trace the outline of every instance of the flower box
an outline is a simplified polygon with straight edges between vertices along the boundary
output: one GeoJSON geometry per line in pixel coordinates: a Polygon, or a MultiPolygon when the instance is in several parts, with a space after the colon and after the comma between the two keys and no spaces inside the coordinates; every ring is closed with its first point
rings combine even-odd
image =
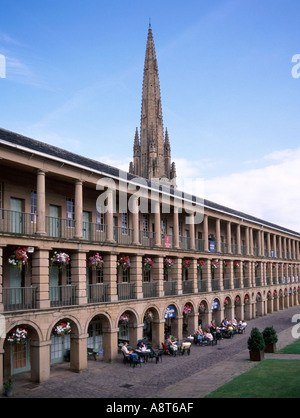
{"type": "Polygon", "coordinates": [[[51,259],[51,265],[55,265],[59,267],[60,268],[67,266],[70,262],[70,258],[68,254],[64,252],[57,252],[55,251],[53,256],[51,259]]]}
{"type": "Polygon", "coordinates": [[[103,260],[99,253],[97,253],[93,256],[89,257],[89,261],[88,265],[90,269],[95,270],[99,270],[103,268],[103,260]]]}
{"type": "Polygon", "coordinates": [[[27,249],[26,248],[18,247],[8,259],[9,263],[15,266],[21,271],[22,271],[23,266],[27,265],[28,261],[27,249]]]}

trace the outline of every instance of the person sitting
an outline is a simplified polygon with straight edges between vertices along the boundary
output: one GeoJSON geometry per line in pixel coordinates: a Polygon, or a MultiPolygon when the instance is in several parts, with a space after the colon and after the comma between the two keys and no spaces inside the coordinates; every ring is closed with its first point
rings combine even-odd
{"type": "Polygon", "coordinates": [[[204,333],[204,339],[208,342],[213,341],[213,335],[207,330],[205,330],[204,333]]]}
{"type": "Polygon", "coordinates": [[[144,342],[143,340],[140,345],[140,349],[142,352],[146,352],[149,351],[150,353],[150,348],[149,350],[144,342]]]}
{"type": "Polygon", "coordinates": [[[245,320],[241,320],[238,325],[238,332],[243,332],[245,329],[247,325],[247,322],[245,320]]]}
{"type": "Polygon", "coordinates": [[[197,331],[195,333],[196,339],[196,343],[199,342],[200,344],[203,340],[203,332],[201,328],[201,326],[199,326],[197,331]]]}
{"type": "Polygon", "coordinates": [[[135,362],[139,362],[139,357],[136,352],[135,354],[133,351],[134,350],[129,350],[127,346],[129,344],[126,342],[124,342],[122,347],[121,350],[124,354],[125,356],[129,356],[135,362]]]}
{"type": "Polygon", "coordinates": [[[171,337],[172,336],[169,336],[166,341],[166,345],[168,350],[174,355],[176,355],[177,349],[178,349],[177,347],[176,340],[173,341],[171,337]]]}

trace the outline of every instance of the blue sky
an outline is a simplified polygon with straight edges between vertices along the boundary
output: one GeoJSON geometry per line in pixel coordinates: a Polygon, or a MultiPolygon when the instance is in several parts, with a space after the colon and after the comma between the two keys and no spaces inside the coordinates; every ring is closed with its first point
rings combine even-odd
{"type": "Polygon", "coordinates": [[[180,186],[184,185],[184,179],[204,179],[204,197],[300,232],[300,222],[297,218],[300,202],[300,150],[299,131],[300,78],[292,77],[292,57],[300,53],[300,2],[296,0],[192,0],[185,2],[174,0],[157,1],[129,0],[42,0],[2,0],[0,19],[0,54],[6,58],[6,78],[0,78],[0,126],[126,170],[131,159],[135,128],[140,126],[142,79],[149,17],[151,21],[159,68],[164,127],[168,127],[173,159],[176,163],[180,186]]]}

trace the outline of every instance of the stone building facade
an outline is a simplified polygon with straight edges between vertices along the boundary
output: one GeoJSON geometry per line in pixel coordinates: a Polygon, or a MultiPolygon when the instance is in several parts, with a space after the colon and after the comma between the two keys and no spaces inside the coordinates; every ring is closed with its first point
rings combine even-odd
{"type": "Polygon", "coordinates": [[[117,360],[119,343],[127,339],[132,347],[145,335],[155,348],[160,346],[168,331],[180,338],[193,332],[201,322],[204,328],[213,320],[219,322],[224,318],[250,319],[299,304],[299,250],[300,234],[282,227],[186,194],[173,187],[166,187],[106,165],[0,128],[0,372],[0,383],[10,375],[26,371],[31,371],[31,380],[39,382],[49,379],[52,364],[69,360],[71,370],[78,372],[87,367],[88,349],[98,351],[106,362],[117,360]],[[11,342],[17,329],[25,330],[26,344],[17,344],[11,342]],[[17,263],[19,255],[24,262],[17,263]]]}

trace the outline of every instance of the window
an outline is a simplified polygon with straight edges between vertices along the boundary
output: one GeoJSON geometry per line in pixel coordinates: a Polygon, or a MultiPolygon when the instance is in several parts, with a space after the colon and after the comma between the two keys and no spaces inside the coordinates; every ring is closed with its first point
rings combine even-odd
{"type": "Polygon", "coordinates": [[[99,231],[103,231],[104,229],[104,212],[102,207],[97,207],[96,214],[96,230],[99,231]]]}
{"type": "Polygon", "coordinates": [[[123,212],[121,215],[122,227],[122,234],[128,234],[128,217],[127,213],[123,212]]]}
{"type": "Polygon", "coordinates": [[[31,222],[36,222],[37,203],[37,192],[33,190],[32,192],[31,190],[31,222]]]}
{"type": "Polygon", "coordinates": [[[67,226],[70,227],[74,227],[74,199],[68,198],[67,198],[66,202],[66,206],[67,222],[67,226]]]}
{"type": "Polygon", "coordinates": [[[167,220],[168,219],[164,218],[162,219],[161,220],[161,232],[164,236],[167,232],[167,220]]]}
{"type": "Polygon", "coordinates": [[[144,237],[148,237],[149,225],[149,216],[144,214],[142,219],[143,225],[143,235],[144,237]]]}

